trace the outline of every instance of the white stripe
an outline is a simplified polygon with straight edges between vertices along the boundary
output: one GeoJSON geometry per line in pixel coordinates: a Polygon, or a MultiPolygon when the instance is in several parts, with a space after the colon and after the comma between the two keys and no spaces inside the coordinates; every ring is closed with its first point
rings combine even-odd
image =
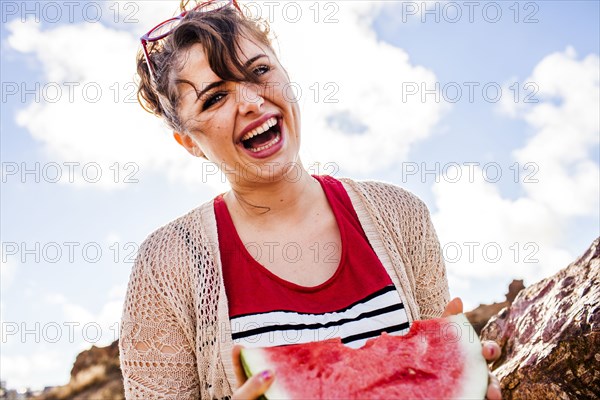
{"type": "MultiPolygon", "coordinates": [[[[309,342],[329,339],[337,337],[346,337],[374,330],[407,322],[407,318],[405,310],[401,310],[364,320],[356,321],[339,326],[325,328],[313,329],[273,331],[234,340],[234,342],[250,348],[261,347],[268,347],[281,345],[305,343],[309,342]]],[[[367,339],[363,339],[348,343],[348,346],[356,348],[361,346],[365,343],[367,339]]],[[[406,331],[401,332],[395,332],[391,334],[402,334],[406,331]]]]}
{"type": "MultiPolygon", "coordinates": [[[[345,323],[341,325],[315,329],[292,329],[281,331],[272,331],[234,340],[234,342],[250,348],[302,343],[330,339],[336,337],[343,338],[362,333],[404,323],[408,321],[405,309],[401,309],[372,317],[345,323]]],[[[346,318],[355,318],[362,313],[379,309],[390,305],[402,303],[396,291],[392,291],[340,313],[312,314],[301,314],[285,312],[275,312],[237,318],[231,321],[232,333],[239,333],[258,328],[291,324],[306,324],[325,323],[346,318]],[[259,317],[254,321],[252,317],[259,317]]],[[[347,344],[351,347],[361,347],[368,339],[362,339],[347,344]]],[[[391,334],[405,334],[405,330],[391,334]]]]}
{"type": "MultiPolygon", "coordinates": [[[[359,348],[363,346],[370,338],[364,338],[366,339],[362,339],[348,343],[346,345],[352,348],[359,348]]],[[[406,334],[409,330],[410,329],[404,329],[404,330],[388,333],[392,335],[398,336],[406,334]]]]}
{"type": "Polygon", "coordinates": [[[234,332],[244,331],[252,328],[245,328],[245,325],[253,324],[254,327],[287,324],[310,324],[319,323],[323,324],[348,318],[354,318],[363,313],[379,309],[396,304],[402,304],[397,291],[390,291],[367,301],[367,302],[358,304],[349,309],[342,312],[336,312],[320,314],[302,314],[294,312],[283,312],[279,311],[245,316],[232,319],[232,323],[240,324],[240,330],[234,330],[234,332]]]}

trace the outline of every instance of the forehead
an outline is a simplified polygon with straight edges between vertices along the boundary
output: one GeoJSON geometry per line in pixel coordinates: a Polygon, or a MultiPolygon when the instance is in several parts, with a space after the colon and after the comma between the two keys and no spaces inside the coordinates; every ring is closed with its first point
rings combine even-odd
{"type": "MultiPolygon", "coordinates": [[[[210,67],[208,56],[202,45],[198,43],[189,48],[182,56],[183,67],[178,74],[178,78],[198,83],[210,83],[221,80],[210,67]]],[[[273,60],[274,55],[269,47],[255,41],[242,37],[239,43],[239,51],[238,55],[239,61],[243,64],[249,59],[261,54],[265,54],[273,60]]]]}

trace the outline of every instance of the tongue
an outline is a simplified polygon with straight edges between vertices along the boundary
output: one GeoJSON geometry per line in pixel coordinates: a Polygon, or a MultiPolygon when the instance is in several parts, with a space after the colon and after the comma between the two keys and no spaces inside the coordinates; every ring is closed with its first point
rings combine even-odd
{"type": "Polygon", "coordinates": [[[276,133],[270,129],[265,132],[245,141],[244,142],[244,146],[247,148],[257,148],[274,139],[276,134],[276,133]]]}

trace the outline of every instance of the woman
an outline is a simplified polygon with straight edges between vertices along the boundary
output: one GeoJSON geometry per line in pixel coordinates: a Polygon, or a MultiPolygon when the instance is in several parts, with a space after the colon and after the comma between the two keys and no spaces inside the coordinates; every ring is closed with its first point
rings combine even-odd
{"type": "MultiPolygon", "coordinates": [[[[391,184],[309,175],[299,158],[300,136],[300,114],[297,101],[286,97],[285,88],[290,79],[272,49],[266,28],[244,17],[236,2],[210,2],[159,25],[142,38],[143,51],[138,55],[139,97],[144,108],[167,121],[178,143],[195,156],[217,163],[226,173],[232,189],[152,233],[142,244],[132,272],[123,313],[120,347],[121,362],[127,398],[258,398],[276,378],[269,370],[246,381],[239,363],[239,343],[249,346],[316,340],[335,333],[355,348],[383,331],[399,334],[405,332],[411,321],[463,312],[459,298],[449,302],[447,280],[439,246],[426,206],[415,196],[391,184]],[[358,318],[356,304],[369,308],[369,318],[358,318]],[[311,330],[295,328],[293,321],[308,319],[311,330]],[[343,324],[333,317],[354,313],[355,320],[343,324]]],[[[484,356],[491,360],[500,353],[497,345],[484,346],[484,356]]],[[[497,382],[493,378],[487,394],[491,398],[500,398],[497,382]]]]}

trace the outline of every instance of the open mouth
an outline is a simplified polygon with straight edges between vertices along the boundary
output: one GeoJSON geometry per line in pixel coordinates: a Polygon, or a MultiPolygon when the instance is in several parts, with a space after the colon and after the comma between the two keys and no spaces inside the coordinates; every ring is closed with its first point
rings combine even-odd
{"type": "Polygon", "coordinates": [[[281,129],[279,120],[275,116],[264,122],[260,127],[256,128],[244,136],[241,140],[241,142],[244,148],[252,152],[259,152],[267,149],[278,143],[281,139],[281,129]]]}

